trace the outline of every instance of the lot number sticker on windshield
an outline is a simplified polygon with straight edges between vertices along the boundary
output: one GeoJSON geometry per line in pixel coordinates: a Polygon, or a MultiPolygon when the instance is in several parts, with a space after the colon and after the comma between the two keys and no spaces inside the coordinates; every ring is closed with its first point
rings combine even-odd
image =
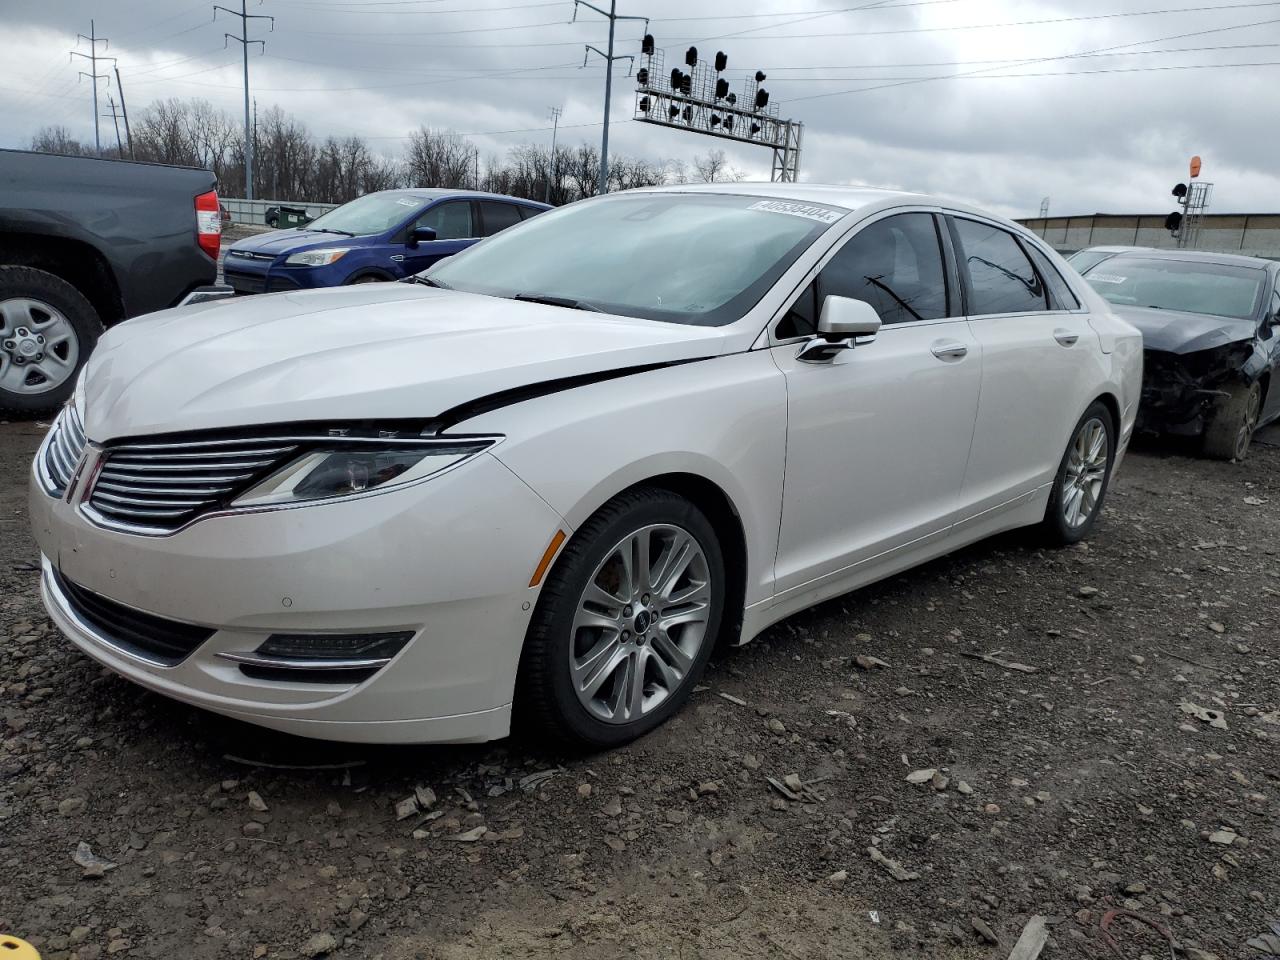
{"type": "Polygon", "coordinates": [[[748,210],[759,210],[797,216],[827,224],[832,224],[838,221],[845,213],[838,211],[818,206],[794,202],[777,200],[763,200],[748,206],[748,210]]]}
{"type": "Polygon", "coordinates": [[[1090,282],[1095,283],[1122,284],[1126,282],[1127,277],[1107,274],[1095,274],[1088,277],[1090,282]]]}

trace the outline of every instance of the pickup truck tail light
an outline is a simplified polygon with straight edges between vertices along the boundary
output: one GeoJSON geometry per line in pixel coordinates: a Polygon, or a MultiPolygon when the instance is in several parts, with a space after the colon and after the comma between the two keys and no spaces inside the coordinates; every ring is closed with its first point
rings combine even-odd
{"type": "Polygon", "coordinates": [[[198,244],[205,253],[216,261],[220,252],[221,230],[222,226],[217,191],[210,191],[195,197],[195,204],[198,244]]]}

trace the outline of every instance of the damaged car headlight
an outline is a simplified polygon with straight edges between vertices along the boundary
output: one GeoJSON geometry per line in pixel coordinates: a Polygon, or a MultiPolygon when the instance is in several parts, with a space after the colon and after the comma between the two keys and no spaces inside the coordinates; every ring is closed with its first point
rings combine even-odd
{"type": "Polygon", "coordinates": [[[494,444],[495,437],[453,443],[400,446],[376,444],[347,444],[332,448],[311,450],[301,455],[247,491],[232,503],[233,508],[287,504],[348,496],[406,485],[429,477],[476,455],[494,444]]]}

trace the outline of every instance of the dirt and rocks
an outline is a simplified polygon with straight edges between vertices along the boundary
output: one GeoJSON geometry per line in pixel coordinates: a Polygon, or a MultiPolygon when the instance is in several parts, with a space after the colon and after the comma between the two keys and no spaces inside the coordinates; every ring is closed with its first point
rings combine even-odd
{"type": "Polygon", "coordinates": [[[1028,921],[1043,916],[1050,937],[1041,957],[1248,959],[1280,945],[1280,801],[1280,448],[1260,442],[1242,466],[1194,460],[1150,444],[1131,455],[1112,492],[1104,522],[1087,545],[1053,552],[1020,535],[996,539],[789,620],[746,648],[721,655],[685,712],[660,731],[625,749],[588,757],[566,756],[525,740],[471,748],[374,748],[309,742],[266,733],[148,695],[75,653],[43,616],[37,592],[36,551],[25,525],[26,466],[44,427],[26,422],[0,425],[0,929],[26,937],[50,958],[470,958],[507,957],[768,958],[1007,958],[1028,921]]]}

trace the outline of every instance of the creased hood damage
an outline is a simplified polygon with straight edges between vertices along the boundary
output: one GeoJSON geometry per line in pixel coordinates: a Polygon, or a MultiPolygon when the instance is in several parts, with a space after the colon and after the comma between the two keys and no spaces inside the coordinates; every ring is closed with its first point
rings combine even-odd
{"type": "Polygon", "coordinates": [[[87,435],[98,443],[122,437],[192,430],[303,421],[431,417],[483,397],[542,382],[719,355],[725,342],[719,329],[674,325],[441,290],[403,282],[235,299],[161,312],[120,324],[103,336],[88,365],[82,414],[87,435]]]}
{"type": "Polygon", "coordinates": [[[1200,314],[1112,304],[1112,311],[1141,331],[1144,349],[1180,354],[1197,352],[1251,339],[1254,331],[1253,321],[1200,314]]]}

